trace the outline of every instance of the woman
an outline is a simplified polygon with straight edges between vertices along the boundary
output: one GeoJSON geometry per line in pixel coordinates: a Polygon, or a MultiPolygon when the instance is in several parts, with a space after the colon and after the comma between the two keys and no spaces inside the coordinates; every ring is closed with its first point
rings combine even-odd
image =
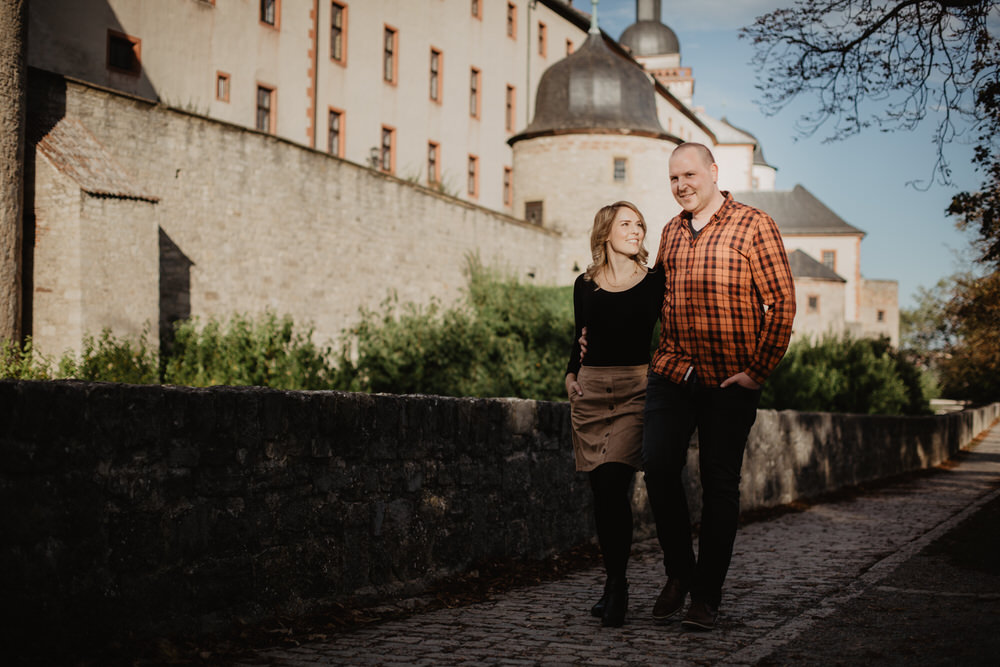
{"type": "Polygon", "coordinates": [[[574,282],[575,336],[565,381],[570,401],[576,469],[588,472],[593,493],[596,528],[607,577],[603,595],[590,612],[602,618],[602,626],[622,626],[627,611],[628,587],[625,572],[631,549],[633,523],[630,497],[634,473],[641,466],[642,418],[652,330],[661,309],[664,290],[664,273],[649,271],[645,264],[648,253],[644,246],[646,226],[641,212],[630,202],[619,201],[597,211],[591,236],[592,265],[574,282]],[[587,339],[586,355],[581,364],[579,338],[585,326],[587,339]]]}

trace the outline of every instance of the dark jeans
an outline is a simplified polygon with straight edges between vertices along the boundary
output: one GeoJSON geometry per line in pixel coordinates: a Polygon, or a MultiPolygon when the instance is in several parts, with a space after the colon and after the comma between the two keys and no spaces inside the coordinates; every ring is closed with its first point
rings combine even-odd
{"type": "Polygon", "coordinates": [[[625,463],[609,462],[600,465],[589,473],[589,477],[594,498],[595,522],[603,559],[608,579],[625,578],[627,562],[631,552],[633,521],[631,505],[631,492],[635,469],[625,463]]]}
{"type": "Polygon", "coordinates": [[[667,576],[686,581],[690,587],[692,599],[718,606],[724,581],[730,562],[738,523],[740,474],[747,437],[755,419],[761,392],[732,385],[724,389],[696,384],[677,384],[651,372],[648,380],[644,419],[643,459],[648,497],[655,519],[667,576]],[[703,502],[697,561],[693,551],[690,516],[682,476],[694,428],[698,428],[699,460],[703,502]]]}

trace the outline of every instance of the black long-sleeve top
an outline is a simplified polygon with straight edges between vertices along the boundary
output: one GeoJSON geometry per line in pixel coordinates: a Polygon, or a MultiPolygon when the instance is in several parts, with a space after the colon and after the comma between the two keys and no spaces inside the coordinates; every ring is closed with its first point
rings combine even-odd
{"type": "Polygon", "coordinates": [[[586,281],[582,273],[575,281],[574,292],[575,334],[566,373],[578,373],[581,365],[579,340],[583,327],[587,327],[587,353],[582,365],[595,366],[629,366],[649,363],[651,336],[654,325],[660,315],[663,302],[665,279],[662,267],[657,267],[630,289],[618,293],[602,290],[594,281],[586,281]]]}

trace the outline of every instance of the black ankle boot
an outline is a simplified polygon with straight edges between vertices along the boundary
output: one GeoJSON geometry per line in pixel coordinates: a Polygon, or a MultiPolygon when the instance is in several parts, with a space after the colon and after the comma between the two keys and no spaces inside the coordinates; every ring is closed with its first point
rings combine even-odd
{"type": "Polygon", "coordinates": [[[609,579],[606,589],[606,599],[605,606],[602,617],[602,625],[606,627],[621,627],[624,623],[627,610],[628,600],[628,584],[626,578],[617,578],[613,579],[609,579]]]}
{"type": "Polygon", "coordinates": [[[603,618],[604,612],[608,600],[607,588],[606,588],[598,602],[593,605],[590,611],[591,615],[598,618],[603,618]]]}

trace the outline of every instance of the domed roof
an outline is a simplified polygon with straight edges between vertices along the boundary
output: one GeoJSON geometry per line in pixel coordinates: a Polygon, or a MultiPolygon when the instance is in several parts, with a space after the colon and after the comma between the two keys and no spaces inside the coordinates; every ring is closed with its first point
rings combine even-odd
{"type": "Polygon", "coordinates": [[[581,47],[571,55],[549,67],[541,77],[537,90],[534,119],[523,132],[507,141],[511,143],[543,134],[593,130],[610,130],[659,136],[667,134],[658,121],[653,85],[641,69],[611,51],[600,34],[591,32],[581,47]]]}
{"type": "Polygon", "coordinates": [[[657,20],[640,20],[627,28],[620,37],[619,42],[630,49],[633,56],[639,57],[672,54],[679,54],[680,50],[678,38],[672,29],[657,20]]]}

